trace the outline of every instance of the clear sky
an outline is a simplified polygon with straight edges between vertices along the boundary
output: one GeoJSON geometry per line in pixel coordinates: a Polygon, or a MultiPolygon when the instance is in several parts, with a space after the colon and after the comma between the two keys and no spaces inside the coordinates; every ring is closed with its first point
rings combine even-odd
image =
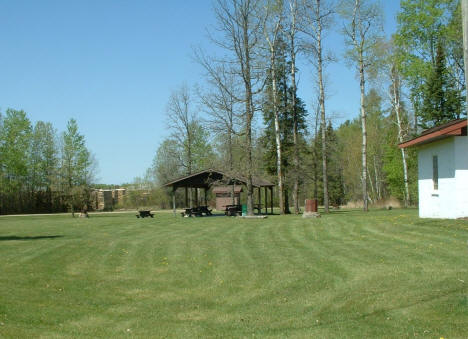
{"type": "MultiPolygon", "coordinates": [[[[192,46],[202,45],[210,53],[210,47],[205,31],[214,21],[211,0],[160,1],[152,0],[94,0],[66,1],[0,0],[0,112],[10,108],[25,110],[32,121],[50,121],[61,132],[70,118],[75,118],[90,150],[95,154],[99,165],[98,182],[118,184],[131,181],[134,177],[142,175],[150,165],[160,142],[169,135],[166,122],[166,105],[171,91],[184,83],[190,85],[203,84],[201,68],[191,60],[192,46]]],[[[327,110],[338,118],[335,123],[357,116],[359,104],[359,87],[353,71],[348,68],[342,59],[344,48],[343,40],[338,30],[342,25],[336,22],[337,31],[331,33],[326,44],[340,60],[327,68],[331,96],[327,104],[327,110]]],[[[299,95],[308,105],[313,101],[313,70],[303,59],[300,64],[299,95]]],[[[399,0],[382,1],[385,14],[385,34],[393,33],[396,25],[395,17],[399,7],[399,0]]]]}

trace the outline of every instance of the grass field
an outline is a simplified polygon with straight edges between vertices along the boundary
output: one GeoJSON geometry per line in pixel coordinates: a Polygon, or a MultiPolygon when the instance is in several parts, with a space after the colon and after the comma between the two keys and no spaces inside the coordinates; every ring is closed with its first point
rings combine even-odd
{"type": "Polygon", "coordinates": [[[315,220],[293,216],[273,216],[261,221],[224,217],[184,218],[160,211],[154,218],[138,219],[132,214],[95,215],[88,219],[73,219],[69,216],[0,217],[0,337],[238,337],[343,338],[396,337],[459,338],[468,337],[468,221],[420,220],[415,209],[363,212],[342,210],[315,220]]]}

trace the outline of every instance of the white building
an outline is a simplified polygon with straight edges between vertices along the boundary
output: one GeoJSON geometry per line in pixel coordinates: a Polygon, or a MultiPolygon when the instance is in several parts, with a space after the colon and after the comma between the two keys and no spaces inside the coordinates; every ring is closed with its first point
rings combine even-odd
{"type": "Polygon", "coordinates": [[[419,202],[419,217],[424,218],[448,218],[452,219],[464,217],[468,217],[468,150],[467,119],[459,119],[443,125],[427,130],[420,136],[399,145],[400,149],[412,146],[418,146],[418,180],[419,202]]]}

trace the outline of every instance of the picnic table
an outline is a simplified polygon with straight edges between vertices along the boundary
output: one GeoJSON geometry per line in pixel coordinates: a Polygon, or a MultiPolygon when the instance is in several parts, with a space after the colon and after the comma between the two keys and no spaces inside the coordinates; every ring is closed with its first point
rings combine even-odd
{"type": "Polygon", "coordinates": [[[154,216],[154,214],[149,210],[140,210],[136,215],[137,218],[142,218],[149,217],[153,218],[154,216]]]}
{"type": "Polygon", "coordinates": [[[197,206],[199,207],[185,208],[185,212],[181,212],[182,217],[186,217],[185,216],[189,217],[196,216],[194,217],[199,217],[203,216],[203,213],[206,216],[210,216],[212,215],[211,210],[207,207],[209,206],[197,206]]]}
{"type": "MultiPolygon", "coordinates": [[[[233,216],[242,215],[242,205],[226,205],[225,208],[225,215],[228,216],[233,216]]],[[[257,210],[259,215],[261,212],[262,204],[254,204],[253,206],[254,210],[257,210]]]]}
{"type": "Polygon", "coordinates": [[[241,215],[242,213],[242,205],[226,205],[225,208],[225,215],[228,216],[234,216],[241,215]]]}

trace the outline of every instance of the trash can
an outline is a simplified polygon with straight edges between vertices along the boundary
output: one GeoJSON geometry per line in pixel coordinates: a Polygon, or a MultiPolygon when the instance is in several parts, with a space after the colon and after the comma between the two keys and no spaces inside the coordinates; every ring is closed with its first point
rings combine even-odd
{"type": "Polygon", "coordinates": [[[244,204],[242,206],[242,216],[247,216],[247,206],[248,205],[244,204]]]}

